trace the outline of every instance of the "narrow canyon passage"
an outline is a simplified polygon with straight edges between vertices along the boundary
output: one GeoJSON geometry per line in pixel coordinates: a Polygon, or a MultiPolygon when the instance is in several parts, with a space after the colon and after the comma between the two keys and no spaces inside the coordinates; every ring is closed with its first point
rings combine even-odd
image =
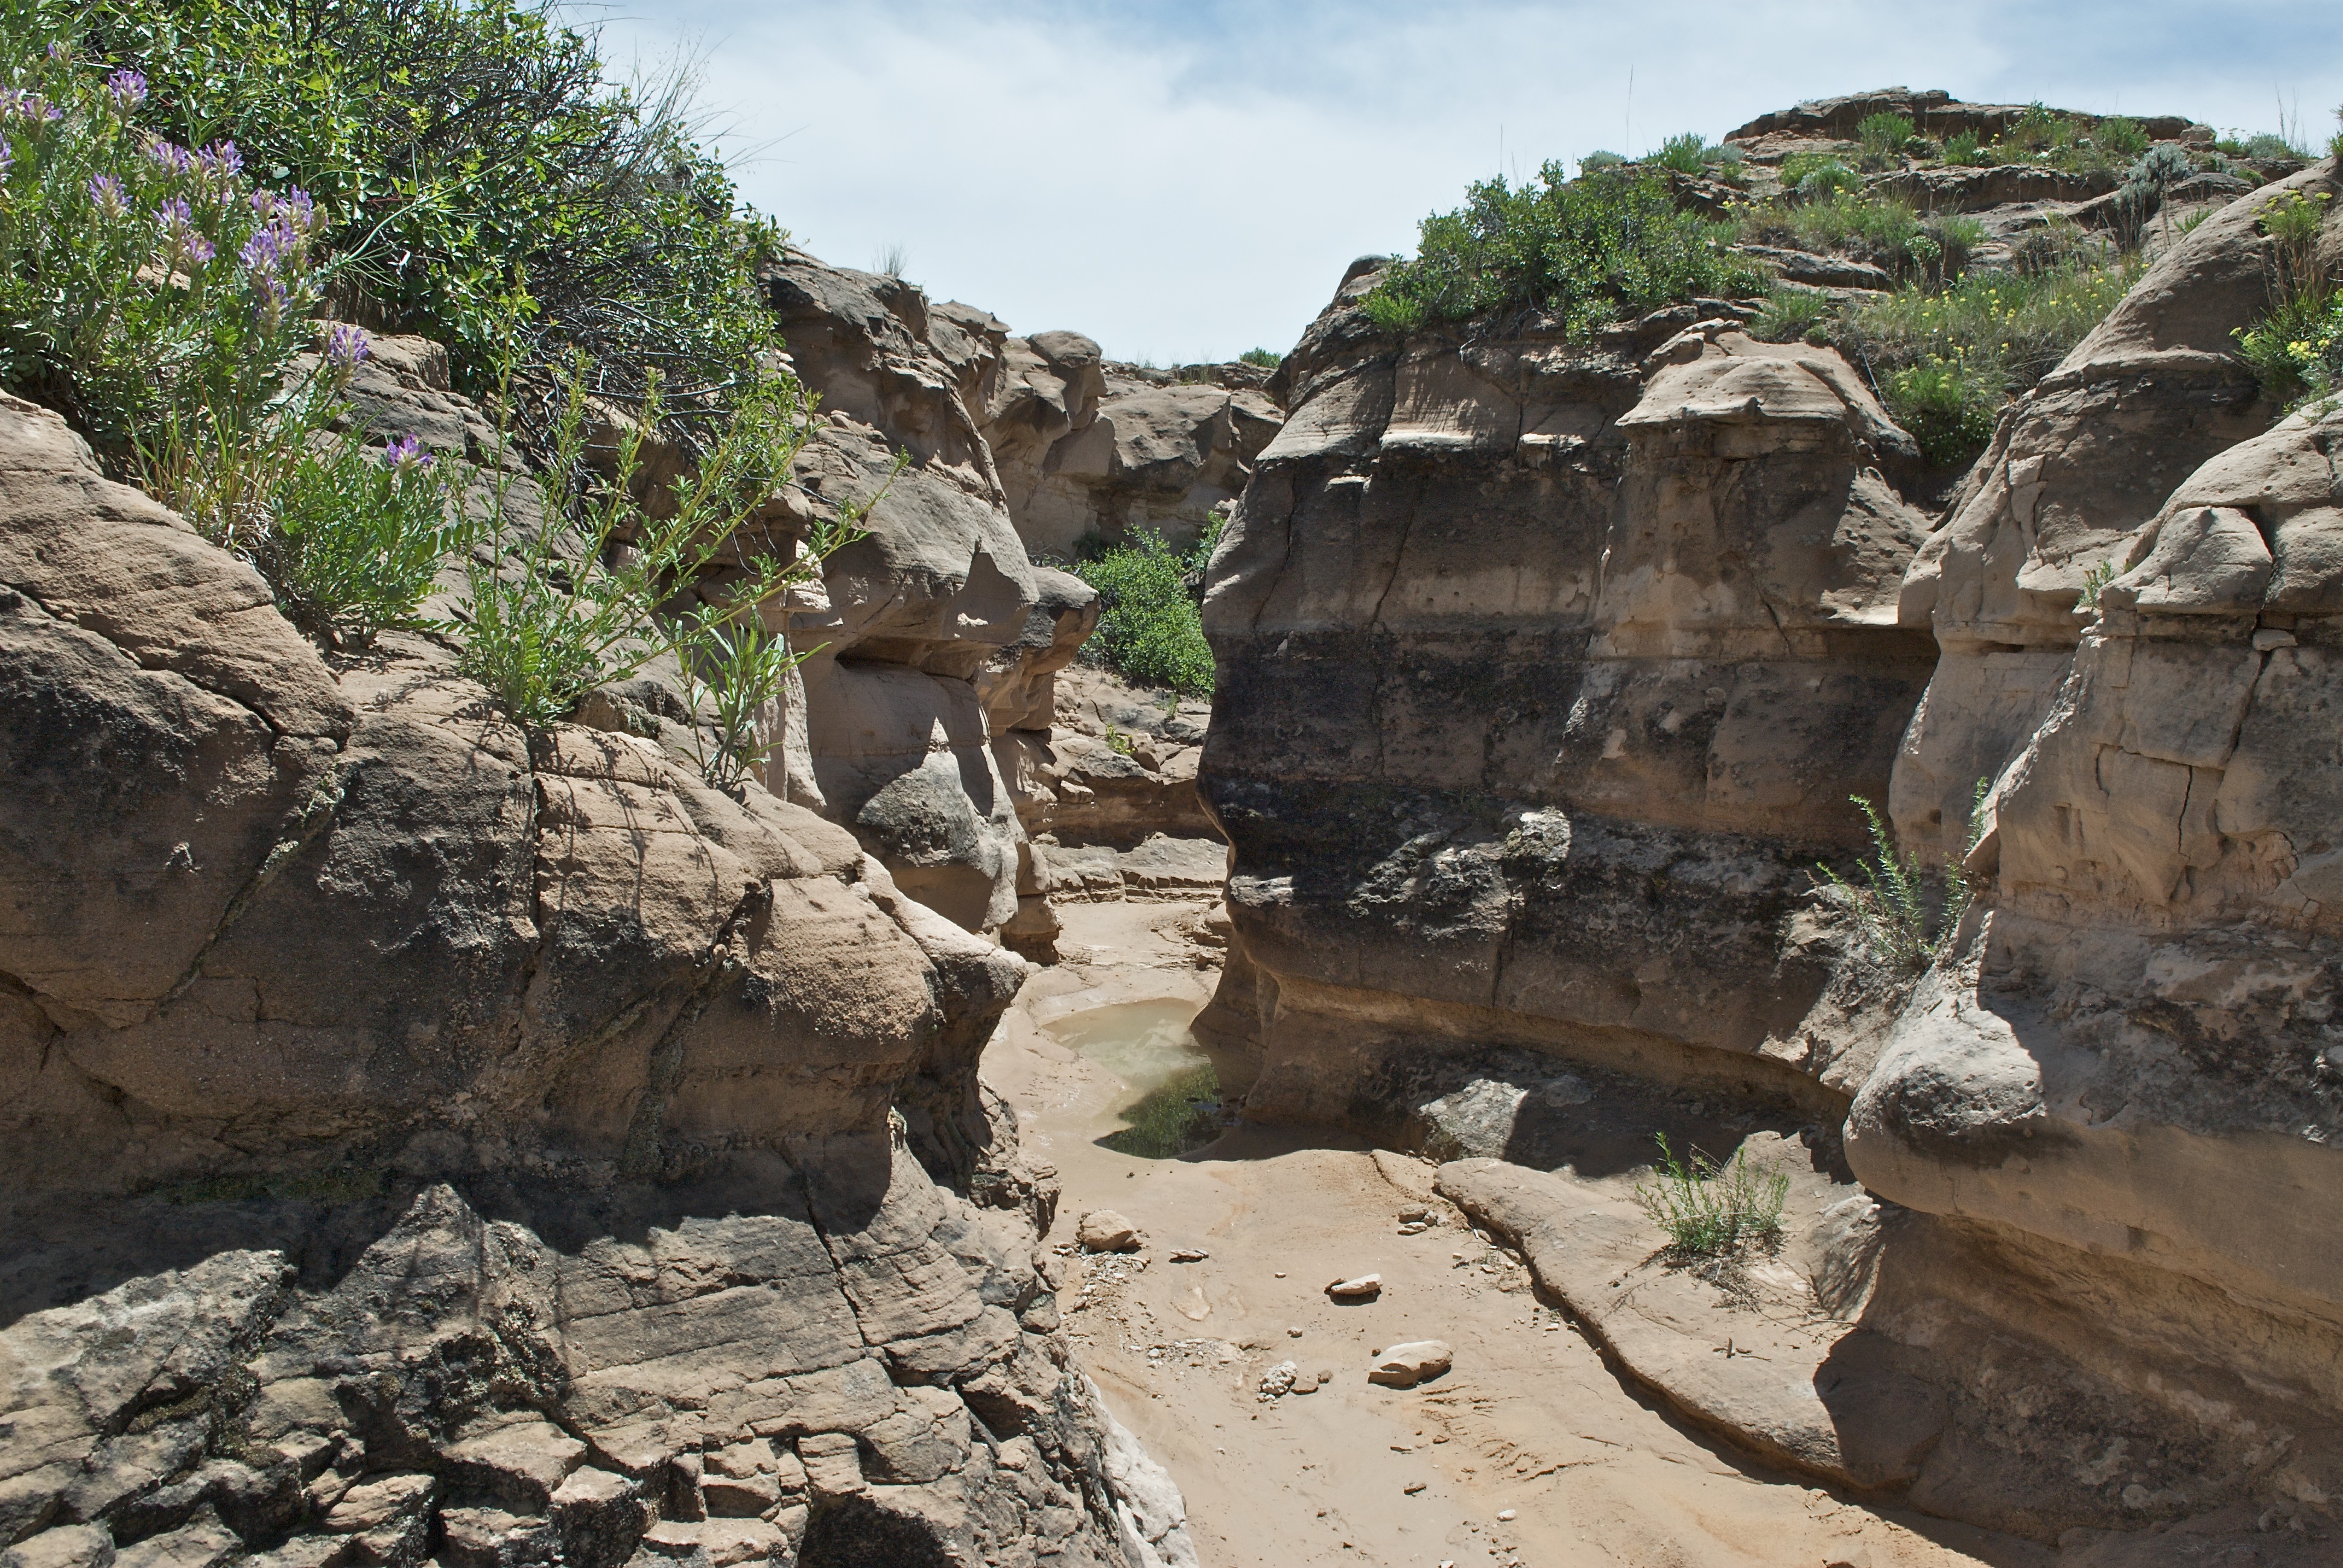
{"type": "Polygon", "coordinates": [[[1065,906],[1060,964],[1034,977],[986,1052],[984,1075],[1017,1109],[1029,1159],[1055,1165],[1065,1193],[1048,1241],[1063,1265],[1062,1321],[1109,1405],[1182,1487],[1200,1560],[1217,1568],[1313,1563],[1748,1565],[2048,1564],[2059,1553],[2015,1537],[1852,1501],[1759,1465],[1664,1414],[1615,1375],[1554,1307],[1541,1302],[1519,1262],[1482,1241],[1429,1191],[1432,1165],[1371,1151],[1341,1135],[1242,1127],[1186,1158],[1148,1159],[1107,1149],[1138,1089],[1103,1064],[1095,1010],[1121,1008],[1138,1029],[1174,1007],[1202,1008],[1215,979],[1192,936],[1206,904],[1111,901],[1065,906]],[[1453,1347],[1454,1370],[1407,1392],[1365,1382],[1372,1352],[1433,1336],[1453,1347]],[[1140,1251],[1084,1255],[1073,1243],[1081,1215],[1104,1208],[1124,1216],[1144,1235],[1140,1251]],[[1318,1392],[1262,1401],[1260,1379],[1286,1360],[1306,1377],[1332,1372],[1318,1392]],[[1326,1282],[1370,1271],[1383,1276],[1379,1298],[1350,1306],[1329,1301],[1326,1282]],[[1428,1201],[1448,1222],[1403,1237],[1398,1215],[1428,1201]]]}

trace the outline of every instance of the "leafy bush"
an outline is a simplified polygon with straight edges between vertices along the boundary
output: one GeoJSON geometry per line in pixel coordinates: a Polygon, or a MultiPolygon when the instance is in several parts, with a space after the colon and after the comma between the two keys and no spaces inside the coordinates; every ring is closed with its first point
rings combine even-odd
{"type": "Polygon", "coordinates": [[[541,526],[523,526],[512,506],[514,477],[503,466],[496,469],[488,533],[497,548],[468,561],[462,671],[481,682],[505,714],[532,731],[550,725],[594,688],[628,678],[662,652],[676,658],[694,711],[717,704],[713,739],[696,722],[691,739],[705,777],[729,789],[764,755],[755,735],[755,716],[801,657],[764,634],[757,612],[850,538],[875,497],[817,534],[807,552],[791,559],[749,549],[740,532],[779,486],[815,427],[812,400],[786,375],[769,374],[746,389],[699,461],[655,508],[642,477],[641,445],[662,414],[656,374],[639,419],[624,421],[602,477],[588,477],[586,379],[566,376],[541,526]],[[661,613],[679,584],[691,584],[718,565],[738,562],[743,574],[720,594],[681,614],[661,613]]]}
{"type": "Polygon", "coordinates": [[[92,55],[146,71],[154,90],[140,112],[156,130],[193,145],[230,126],[247,161],[277,180],[297,171],[324,216],[318,245],[348,262],[337,287],[411,328],[447,342],[460,388],[482,396],[500,385],[499,356],[518,355],[518,385],[539,393],[519,408],[524,428],[541,445],[559,410],[555,370],[580,363],[589,393],[639,405],[650,370],[660,373],[667,404],[698,433],[753,379],[752,357],[770,341],[769,321],[747,285],[749,263],[772,236],[734,219],[732,187],[719,161],[694,143],[688,102],[676,83],[635,91],[609,84],[593,38],[561,25],[549,0],[307,0],[297,6],[234,0],[15,0],[5,31],[17,46],[27,33],[68,26],[92,55]]]}
{"type": "Polygon", "coordinates": [[[1730,1164],[1721,1165],[1693,1149],[1680,1160],[1664,1133],[1654,1135],[1661,1154],[1652,1185],[1637,1184],[1634,1193],[1649,1217],[1670,1236],[1670,1251],[1685,1257],[1714,1257],[1778,1235],[1790,1180],[1785,1173],[1760,1173],[1748,1167],[1745,1150],[1737,1152],[1730,1164]]]}
{"type": "Polygon", "coordinates": [[[1916,441],[1925,457],[1935,466],[1946,467],[1966,463],[1990,443],[1998,412],[2006,399],[2007,379],[1996,363],[1988,359],[1973,363],[1958,356],[1950,359],[1931,359],[1890,373],[1882,389],[1888,411],[1916,441]]]}
{"type": "MultiPolygon", "coordinates": [[[[1855,911],[1860,940],[1893,970],[1912,975],[1926,968],[1967,911],[1971,893],[1959,860],[1952,861],[1932,877],[1915,854],[1900,849],[1871,802],[1863,797],[1851,797],[1866,820],[1875,853],[1870,859],[1857,860],[1863,886],[1855,887],[1827,865],[1817,866],[1827,884],[1847,895],[1855,911]],[[1929,883],[1937,883],[1938,892],[1932,897],[1929,883]]],[[[1982,841],[1989,779],[1976,780],[1962,860],[1982,841]]]]}
{"type": "MultiPolygon", "coordinates": [[[[365,646],[381,628],[410,620],[443,557],[462,541],[437,477],[410,442],[389,460],[326,432],[342,417],[348,369],[367,352],[363,334],[343,326],[296,377],[296,353],[315,342],[320,271],[311,264],[318,212],[304,191],[255,188],[235,144],[222,136],[196,153],[139,129],[133,121],[150,90],[137,72],[86,61],[56,39],[17,65],[0,104],[0,382],[63,412],[114,470],[179,510],[200,533],[257,567],[287,615],[325,646],[365,646]]],[[[0,39],[22,44],[25,15],[0,13],[0,39]]]]}
{"type": "Polygon", "coordinates": [[[1798,196],[1810,203],[1824,201],[1842,196],[1852,196],[1861,191],[1862,176],[1843,164],[1834,159],[1823,162],[1803,175],[1794,188],[1798,196]]]}
{"type": "MultiPolygon", "coordinates": [[[[1812,252],[1848,250],[1895,271],[1909,266],[1908,242],[1920,231],[1919,220],[1909,205],[1897,199],[1874,199],[1843,191],[1790,205],[1772,203],[1745,210],[1737,221],[1742,236],[1784,242],[1812,252]]],[[[1814,184],[1830,172],[1828,167],[1808,174],[1807,184],[1814,184]]]]}
{"type": "Polygon", "coordinates": [[[1245,351],[1239,356],[1240,362],[1262,367],[1273,368],[1282,363],[1282,357],[1275,352],[1265,347],[1255,347],[1245,351]]]}
{"type": "Polygon", "coordinates": [[[1074,565],[1073,572],[1100,591],[1103,609],[1097,631],[1086,648],[1108,666],[1135,680],[1184,693],[1209,694],[1215,685],[1212,655],[1202,630],[1198,583],[1223,527],[1217,519],[1188,552],[1175,551],[1158,531],[1141,530],[1131,544],[1111,548],[1074,565]]]}
{"type": "Polygon", "coordinates": [[[1608,168],[1614,168],[1627,164],[1629,160],[1620,154],[1605,150],[1596,150],[1579,161],[1582,175],[1608,168]]]}
{"type": "Polygon", "coordinates": [[[1153,1159],[1173,1158],[1212,1142],[1222,1134],[1221,1089],[1215,1067],[1208,1061],[1174,1076],[1118,1113],[1128,1125],[1099,1141],[1101,1146],[1124,1154],[1153,1159]]]}
{"type": "Polygon", "coordinates": [[[244,551],[267,579],[285,615],[327,647],[364,648],[384,628],[410,625],[444,558],[468,546],[475,529],[462,518],[456,489],[411,435],[381,449],[369,449],[354,440],[311,434],[307,418],[289,425],[302,438],[287,443],[287,457],[270,485],[264,525],[244,551]]]}
{"type": "Polygon", "coordinates": [[[1974,131],[1964,131],[1946,139],[1942,151],[1943,161],[1948,164],[1961,166],[1988,165],[1994,161],[1992,154],[1974,131]]]}
{"type": "Polygon", "coordinates": [[[1571,182],[1549,161],[1536,184],[1513,187],[1502,177],[1472,186],[1466,206],[1423,220],[1417,258],[1396,265],[1369,297],[1368,308],[1379,323],[1465,318],[1503,311],[1544,310],[1561,317],[1569,335],[1583,340],[1616,320],[1699,296],[1755,294],[1763,285],[1755,268],[1714,244],[1699,216],[1678,211],[1660,176],[1614,171],[1571,182]]]}

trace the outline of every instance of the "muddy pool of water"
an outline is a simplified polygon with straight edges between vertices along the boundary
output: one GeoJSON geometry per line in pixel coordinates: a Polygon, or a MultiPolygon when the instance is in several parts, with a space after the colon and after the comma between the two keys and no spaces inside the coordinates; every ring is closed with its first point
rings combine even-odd
{"type": "Polygon", "coordinates": [[[1136,1097],[1116,1112],[1127,1125],[1098,1141],[1118,1152],[1149,1158],[1170,1158],[1203,1148],[1219,1139],[1233,1118],[1224,1101],[1220,1065],[1188,1027],[1198,1009],[1192,1001],[1161,999],[1116,1004],[1072,1013],[1045,1027],[1051,1036],[1116,1075],[1136,1097]]]}

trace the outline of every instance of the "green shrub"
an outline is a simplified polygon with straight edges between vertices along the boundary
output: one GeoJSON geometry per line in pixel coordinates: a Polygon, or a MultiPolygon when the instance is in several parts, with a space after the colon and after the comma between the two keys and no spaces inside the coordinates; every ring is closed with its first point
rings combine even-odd
{"type": "Polygon", "coordinates": [[[1624,166],[1629,160],[1620,154],[1605,150],[1596,150],[1579,161],[1582,174],[1624,166]]]}
{"type": "Polygon", "coordinates": [[[1180,694],[1209,694],[1212,688],[1212,662],[1202,632],[1200,610],[1203,575],[1226,525],[1226,518],[1216,515],[1188,550],[1175,549],[1160,533],[1142,529],[1122,545],[1101,548],[1091,540],[1071,569],[1101,592],[1102,610],[1099,630],[1084,651],[1134,679],[1163,688],[1175,703],[1180,694]]]}
{"type": "Polygon", "coordinates": [[[1990,442],[2000,407],[2006,400],[2006,377],[1994,360],[1933,359],[1890,373],[1882,389],[1888,411],[1915,439],[1930,463],[1947,467],[1970,460],[1990,442]]]}
{"type": "MultiPolygon", "coordinates": [[[[1862,885],[1856,887],[1826,864],[1817,866],[1827,884],[1847,896],[1855,916],[1859,940],[1893,971],[1913,975],[1926,968],[1967,912],[1971,893],[1959,860],[1952,861],[1934,876],[1924,868],[1917,856],[1900,848],[1870,800],[1850,796],[1866,821],[1874,849],[1872,858],[1857,861],[1862,885]]],[[[1982,840],[1990,779],[1977,779],[1961,860],[1982,840]]]]}
{"type": "Polygon", "coordinates": [[[382,628],[411,625],[445,558],[468,547],[476,530],[462,519],[456,489],[412,435],[376,450],[351,439],[318,435],[297,442],[270,489],[264,527],[245,551],[270,584],[283,613],[323,646],[364,648],[382,628]]]}
{"type": "Polygon", "coordinates": [[[1804,174],[1795,187],[1796,195],[1809,204],[1843,196],[1855,196],[1862,190],[1861,176],[1837,160],[1828,160],[1804,174]]]}
{"type": "Polygon", "coordinates": [[[1914,126],[1909,118],[1890,113],[1882,113],[1866,116],[1856,126],[1856,136],[1866,157],[1884,160],[1900,154],[1914,136],[1914,126]]]}
{"type": "Polygon", "coordinates": [[[1158,531],[1141,530],[1130,544],[1111,548],[1074,565],[1073,572],[1100,591],[1102,608],[1098,628],[1087,648],[1105,664],[1134,680],[1183,693],[1210,694],[1214,683],[1213,658],[1202,630],[1198,583],[1224,525],[1217,518],[1187,553],[1174,550],[1158,531]]]}
{"type": "Polygon", "coordinates": [[[1282,357],[1274,351],[1262,347],[1255,347],[1245,351],[1239,356],[1240,362],[1262,367],[1273,368],[1282,363],[1282,357]]]}
{"type": "Polygon", "coordinates": [[[2118,574],[2115,560],[2101,560],[2087,568],[2083,584],[2073,609],[2076,614],[2086,614],[2096,610],[2100,591],[2118,574]]]}
{"type": "Polygon", "coordinates": [[[1670,1251],[1683,1257],[1715,1257],[1748,1243],[1768,1241],[1778,1235],[1790,1178],[1781,1172],[1761,1173],[1749,1168],[1745,1149],[1729,1164],[1721,1165],[1693,1149],[1680,1160],[1664,1133],[1654,1135],[1660,1152],[1652,1185],[1637,1184],[1634,1194],[1648,1215],[1670,1237],[1670,1251]]]}
{"type": "Polygon", "coordinates": [[[1658,166],[1688,175],[1699,175],[1705,170],[1707,145],[1704,137],[1695,133],[1685,133],[1666,138],[1657,153],[1651,156],[1648,161],[1658,166]]]}
{"type": "Polygon", "coordinates": [[[1942,149],[1942,160],[1948,164],[1966,166],[1978,163],[1985,148],[1978,136],[1973,131],[1964,131],[1946,139],[1942,149]]]}
{"type": "Polygon", "coordinates": [[[2334,387],[2336,317],[2343,300],[2319,257],[2318,244],[2332,194],[2295,192],[2269,200],[2260,208],[2258,225],[2271,241],[2272,307],[2259,322],[2237,333],[2240,354],[2256,371],[2265,397],[2284,410],[2334,387]]]}
{"type": "Polygon", "coordinates": [[[1654,174],[1615,171],[1571,181],[1550,161],[1535,184],[1513,186],[1501,177],[1472,186],[1465,206],[1423,222],[1418,256],[1393,267],[1367,301],[1370,315],[1382,326],[1424,320],[1458,320],[1504,311],[1544,310],[1561,318],[1569,335],[1584,341],[1612,322],[1703,295],[1755,294],[1763,281],[1750,263],[1718,247],[1697,215],[1677,211],[1664,181],[1654,174]]]}
{"type": "Polygon", "coordinates": [[[2144,128],[2136,121],[2126,117],[2117,116],[2100,121],[2091,133],[2091,139],[2098,149],[2115,158],[2136,158],[2146,153],[2150,146],[2150,139],[2144,128]]]}
{"type": "Polygon", "coordinates": [[[524,526],[510,505],[515,479],[501,463],[496,469],[487,532],[495,548],[468,561],[461,666],[514,721],[533,731],[557,721],[593,688],[628,678],[662,652],[675,657],[695,713],[729,696],[734,710],[716,712],[713,738],[695,722],[692,741],[709,781],[730,789],[761,757],[752,718],[800,657],[762,632],[757,611],[855,535],[855,526],[876,496],[819,531],[806,553],[788,561],[739,549],[744,577],[685,614],[663,613],[673,593],[732,555],[733,538],[781,483],[815,427],[812,400],[788,376],[771,372],[744,391],[698,464],[669,491],[664,517],[652,517],[639,448],[662,415],[656,373],[639,418],[623,421],[604,475],[588,477],[585,377],[568,375],[544,494],[545,525],[524,526]]]}
{"type": "Polygon", "coordinates": [[[666,404],[697,433],[752,379],[751,357],[771,341],[769,320],[747,284],[749,263],[774,236],[735,219],[732,187],[718,160],[694,143],[689,102],[675,83],[633,90],[609,83],[593,37],[561,25],[551,0],[307,0],[297,6],[245,0],[13,0],[10,44],[34,26],[70,25],[90,55],[146,71],[154,91],[141,112],[152,128],[192,146],[230,129],[251,166],[276,180],[298,175],[326,216],[319,246],[347,261],[337,288],[448,345],[460,389],[484,396],[500,384],[499,355],[518,355],[517,386],[538,391],[518,408],[524,428],[539,446],[558,412],[554,370],[579,364],[591,394],[639,404],[649,371],[660,373],[666,404]]]}
{"type": "Polygon", "coordinates": [[[1100,1140],[1101,1146],[1125,1154],[1151,1159],[1172,1158],[1209,1144],[1222,1134],[1221,1089],[1215,1067],[1209,1061],[1178,1074],[1117,1113],[1127,1122],[1126,1127],[1100,1140]]]}

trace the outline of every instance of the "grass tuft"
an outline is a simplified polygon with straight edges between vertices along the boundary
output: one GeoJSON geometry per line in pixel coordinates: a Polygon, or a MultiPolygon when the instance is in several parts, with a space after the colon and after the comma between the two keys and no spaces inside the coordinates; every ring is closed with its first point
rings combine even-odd
{"type": "Polygon", "coordinates": [[[1778,1236],[1790,1179],[1783,1173],[1762,1173],[1748,1167],[1745,1151],[1737,1152],[1731,1163],[1722,1165],[1692,1149],[1680,1159],[1663,1132],[1654,1134],[1661,1154],[1651,1185],[1637,1184],[1634,1193],[1649,1217],[1670,1236],[1670,1251],[1683,1257],[1717,1257],[1749,1243],[1769,1241],[1778,1236]]]}
{"type": "Polygon", "coordinates": [[[1222,1135],[1221,1090],[1216,1069],[1208,1061],[1175,1076],[1119,1112],[1129,1125],[1100,1141],[1101,1146],[1124,1154],[1154,1159],[1172,1158],[1204,1146],[1222,1135]]]}

